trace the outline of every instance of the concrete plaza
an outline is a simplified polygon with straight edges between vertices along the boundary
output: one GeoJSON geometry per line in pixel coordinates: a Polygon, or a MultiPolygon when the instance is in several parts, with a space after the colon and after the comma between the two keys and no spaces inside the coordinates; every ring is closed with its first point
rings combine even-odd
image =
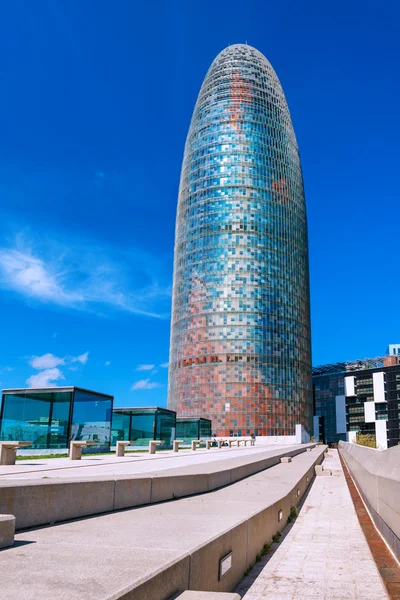
{"type": "Polygon", "coordinates": [[[83,455],[81,461],[72,461],[67,458],[48,458],[42,456],[32,459],[17,461],[16,465],[0,466],[0,480],[55,478],[66,478],[71,479],[85,477],[118,476],[154,473],[185,467],[195,466],[197,471],[203,465],[207,465],[236,458],[248,456],[256,459],[261,456],[273,455],[277,451],[302,447],[298,444],[290,445],[275,444],[270,446],[262,445],[233,448],[213,448],[209,450],[199,449],[195,451],[183,450],[177,453],[170,451],[160,451],[153,455],[146,452],[142,453],[129,453],[122,457],[117,457],[113,455],[83,455]]]}

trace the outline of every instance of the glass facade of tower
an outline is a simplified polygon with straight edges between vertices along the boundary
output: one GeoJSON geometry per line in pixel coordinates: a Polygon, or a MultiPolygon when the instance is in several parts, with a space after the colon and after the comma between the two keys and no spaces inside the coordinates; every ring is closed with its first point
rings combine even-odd
{"type": "Polygon", "coordinates": [[[288,108],[281,85],[271,65],[259,51],[247,45],[235,45],[227,48],[216,57],[205,78],[194,111],[186,143],[181,176],[176,226],[168,405],[182,417],[207,417],[213,420],[213,430],[219,435],[294,435],[296,423],[301,423],[311,432],[312,404],[307,221],[301,168],[297,144],[288,108]]]}

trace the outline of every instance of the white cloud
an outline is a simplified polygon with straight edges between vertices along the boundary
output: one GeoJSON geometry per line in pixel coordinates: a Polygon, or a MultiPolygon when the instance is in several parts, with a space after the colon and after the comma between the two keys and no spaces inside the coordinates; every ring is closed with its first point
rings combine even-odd
{"type": "Polygon", "coordinates": [[[159,365],[161,366],[159,367],[164,368],[168,368],[169,364],[168,362],[165,362],[159,365]]]}
{"type": "Polygon", "coordinates": [[[159,259],[147,254],[124,249],[108,248],[106,252],[100,248],[70,241],[64,244],[59,241],[44,239],[28,239],[20,233],[11,247],[0,247],[0,286],[4,289],[17,293],[29,301],[51,304],[65,308],[89,311],[103,316],[112,309],[155,318],[169,318],[171,287],[159,259]],[[167,285],[162,285],[162,280],[168,281],[167,285]]]}
{"type": "Polygon", "coordinates": [[[136,371],[151,371],[156,366],[153,364],[142,364],[137,366],[136,371]]]}
{"type": "Polygon", "coordinates": [[[109,366],[111,363],[111,361],[105,361],[105,366],[109,366]]]}
{"type": "Polygon", "coordinates": [[[84,365],[85,364],[87,363],[88,359],[89,352],[87,351],[81,355],[75,357],[71,357],[70,360],[73,363],[78,362],[84,365]]]}
{"type": "Polygon", "coordinates": [[[143,379],[145,380],[140,380],[136,382],[131,386],[131,390],[149,390],[151,389],[163,387],[163,385],[159,383],[150,381],[149,379],[143,379]]]}
{"type": "Polygon", "coordinates": [[[14,368],[8,366],[4,366],[6,367],[0,368],[0,374],[2,375],[7,372],[10,372],[14,370],[14,368]]]}
{"type": "Polygon", "coordinates": [[[34,368],[38,370],[49,369],[60,366],[65,364],[65,360],[50,353],[47,353],[41,356],[35,356],[30,360],[29,364],[34,368]]]}
{"type": "Polygon", "coordinates": [[[48,387],[55,384],[51,383],[60,379],[65,379],[63,372],[58,367],[63,365],[67,365],[70,371],[78,371],[81,365],[87,364],[89,352],[88,351],[78,356],[72,356],[58,357],[50,353],[47,353],[40,356],[35,356],[30,359],[29,364],[40,372],[27,378],[27,384],[31,387],[48,387]]]}
{"type": "Polygon", "coordinates": [[[30,377],[26,380],[28,387],[32,388],[36,387],[38,388],[47,387],[51,387],[56,385],[54,382],[61,379],[65,379],[63,373],[57,368],[49,368],[51,369],[46,369],[30,377]]]}
{"type": "Polygon", "coordinates": [[[50,301],[60,305],[72,305],[76,303],[82,302],[83,298],[79,292],[69,291],[65,291],[63,288],[60,274],[54,273],[49,269],[41,259],[23,253],[13,249],[3,249],[0,249],[0,267],[2,274],[2,283],[8,288],[33,298],[37,298],[45,302],[50,301]]]}

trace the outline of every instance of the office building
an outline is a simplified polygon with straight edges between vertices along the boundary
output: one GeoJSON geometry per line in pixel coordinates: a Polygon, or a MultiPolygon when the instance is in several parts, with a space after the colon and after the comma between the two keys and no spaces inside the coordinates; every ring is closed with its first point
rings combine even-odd
{"type": "Polygon", "coordinates": [[[345,368],[343,363],[337,363],[313,368],[314,413],[314,438],[325,443],[336,444],[341,440],[346,442],[346,415],[344,407],[344,382],[345,368]]]}
{"type": "Polygon", "coordinates": [[[163,447],[172,447],[172,443],[176,436],[176,412],[167,409],[158,407],[129,407],[125,408],[116,408],[113,410],[112,427],[112,445],[115,445],[118,440],[132,441],[134,445],[143,446],[148,446],[149,441],[154,440],[159,440],[164,442],[163,447]]]}
{"type": "Polygon", "coordinates": [[[181,175],[176,225],[168,404],[181,417],[212,418],[214,432],[219,435],[295,435],[295,424],[301,424],[310,432],[312,424],[312,398],[307,220],[301,167],[298,148],[287,103],[278,77],[265,57],[253,47],[238,44],[228,47],[217,56],[209,69],[200,91],[187,137],[181,175]]]}
{"type": "Polygon", "coordinates": [[[384,449],[398,445],[400,441],[400,364],[394,365],[386,362],[383,367],[372,369],[366,369],[359,372],[346,374],[345,379],[346,413],[348,435],[349,441],[355,441],[357,432],[375,435],[377,447],[384,449]]]}
{"type": "Polygon", "coordinates": [[[400,440],[400,367],[397,356],[389,355],[380,357],[313,367],[314,409],[314,437],[329,444],[337,444],[339,440],[355,441],[357,432],[374,435],[378,447],[385,448],[397,445],[400,440]]]}
{"type": "Polygon", "coordinates": [[[48,450],[52,449],[56,450],[68,448],[71,440],[87,440],[97,442],[83,451],[90,452],[108,451],[110,447],[111,419],[114,397],[72,386],[38,389],[5,389],[2,393],[2,402],[0,414],[0,441],[32,441],[32,449],[48,450]]]}

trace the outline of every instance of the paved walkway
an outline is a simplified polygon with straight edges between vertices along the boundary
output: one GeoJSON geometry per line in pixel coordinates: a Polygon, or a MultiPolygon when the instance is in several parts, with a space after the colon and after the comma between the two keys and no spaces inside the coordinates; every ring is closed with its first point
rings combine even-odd
{"type": "Polygon", "coordinates": [[[212,448],[208,450],[186,450],[176,453],[172,451],[160,451],[153,455],[147,453],[127,454],[123,457],[117,457],[113,455],[98,456],[94,455],[84,455],[80,461],[72,461],[67,458],[50,459],[43,456],[33,459],[21,461],[17,461],[15,465],[5,466],[0,466],[0,480],[55,478],[72,478],[127,475],[159,472],[186,466],[199,465],[219,462],[234,458],[249,456],[256,459],[268,454],[274,454],[285,448],[292,450],[300,445],[260,445],[235,448],[212,448]]]}
{"type": "Polygon", "coordinates": [[[236,591],[246,600],[387,600],[388,596],[357,518],[340,462],[337,451],[330,449],[330,456],[324,460],[324,469],[333,469],[333,476],[317,476],[294,524],[271,557],[266,557],[266,566],[258,573],[257,565],[238,587],[236,591]]]}

